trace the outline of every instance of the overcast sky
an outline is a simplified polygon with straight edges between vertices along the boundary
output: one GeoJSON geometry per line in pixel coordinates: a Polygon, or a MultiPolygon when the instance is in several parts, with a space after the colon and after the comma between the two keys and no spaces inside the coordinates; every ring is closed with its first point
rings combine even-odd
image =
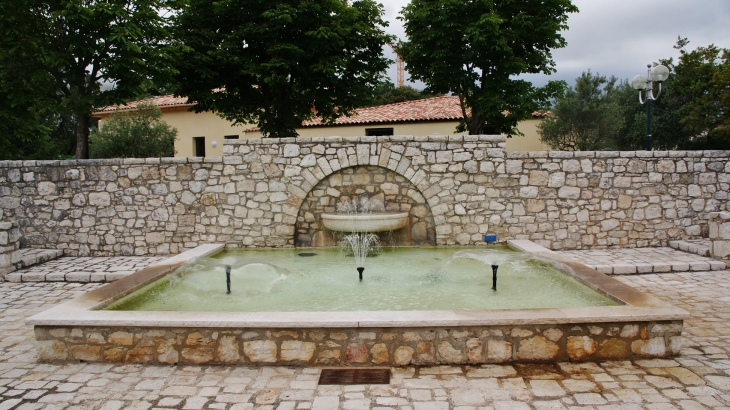
{"type": "MultiPolygon", "coordinates": [[[[535,75],[524,77],[540,87],[550,79],[564,80],[573,86],[575,78],[588,69],[606,76],[614,75],[622,79],[632,79],[636,74],[646,74],[646,65],[661,58],[678,57],[679,53],[672,48],[678,36],[687,37],[690,41],[688,49],[714,44],[721,47],[730,48],[730,0],[573,0],[581,12],[571,14],[568,21],[569,29],[563,34],[568,43],[567,47],[553,52],[557,72],[551,76],[535,75]]],[[[385,8],[385,19],[391,23],[386,31],[405,40],[402,22],[396,19],[409,0],[380,0],[385,8]]],[[[391,78],[395,81],[395,66],[388,71],[391,78]]],[[[416,88],[423,88],[423,84],[416,84],[416,88]]],[[[388,55],[394,60],[392,53],[388,50],[388,55]]]]}

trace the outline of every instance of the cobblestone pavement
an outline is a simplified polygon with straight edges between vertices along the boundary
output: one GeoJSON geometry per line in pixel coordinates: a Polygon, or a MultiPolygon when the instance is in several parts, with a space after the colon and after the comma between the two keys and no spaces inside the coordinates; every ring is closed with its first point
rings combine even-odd
{"type": "Polygon", "coordinates": [[[667,247],[657,247],[653,248],[640,248],[555,251],[560,254],[582,263],[601,272],[611,275],[621,275],[643,273],[653,273],[722,270],[727,268],[725,263],[711,258],[681,251],[667,247]]]}
{"type": "Polygon", "coordinates": [[[680,357],[672,360],[646,360],[575,364],[459,366],[393,369],[391,385],[317,386],[318,368],[198,366],[152,366],[73,363],[60,365],[36,363],[32,329],[23,319],[101,285],[57,282],[49,283],[0,283],[0,409],[226,409],[328,409],[475,410],[479,409],[502,410],[593,409],[599,410],[730,409],[730,271],[709,271],[623,276],[619,279],[690,311],[693,317],[685,324],[685,344],[680,357]]]}
{"type": "Polygon", "coordinates": [[[65,257],[7,274],[4,278],[10,282],[64,282],[111,282],[133,273],[157,262],[167,259],[169,257],[138,257],[131,256],[127,257],[65,257]]]}

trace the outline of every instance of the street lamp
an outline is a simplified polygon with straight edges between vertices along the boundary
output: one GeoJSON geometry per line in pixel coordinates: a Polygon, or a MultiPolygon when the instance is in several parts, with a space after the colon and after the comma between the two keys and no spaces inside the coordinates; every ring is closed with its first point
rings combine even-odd
{"type": "Polygon", "coordinates": [[[647,65],[647,76],[642,75],[638,75],[632,80],[632,87],[639,91],[639,100],[642,105],[646,102],[647,112],[647,123],[646,127],[647,131],[646,140],[646,150],[650,151],[652,146],[651,135],[651,113],[652,101],[658,99],[661,93],[661,83],[667,79],[669,75],[669,69],[663,65],[658,65],[652,69],[652,65],[647,65]],[[653,92],[653,80],[659,83],[658,93],[655,96],[653,92]],[[643,96],[645,92],[647,96],[643,96]]]}

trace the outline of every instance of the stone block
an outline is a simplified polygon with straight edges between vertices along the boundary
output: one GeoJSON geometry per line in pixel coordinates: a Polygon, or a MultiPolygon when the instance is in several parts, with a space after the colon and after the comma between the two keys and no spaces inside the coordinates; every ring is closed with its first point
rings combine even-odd
{"type": "Polygon", "coordinates": [[[672,261],[671,266],[672,271],[677,272],[684,272],[689,271],[689,263],[683,262],[673,262],[672,261]]]}
{"type": "Polygon", "coordinates": [[[507,362],[512,359],[512,343],[508,341],[504,340],[496,340],[490,339],[487,343],[487,350],[486,361],[492,363],[500,363],[507,362]]]}
{"type": "Polygon", "coordinates": [[[222,336],[217,349],[217,357],[219,362],[226,364],[236,363],[240,360],[239,345],[238,341],[236,337],[231,335],[222,336]]]}
{"type": "Polygon", "coordinates": [[[438,346],[439,362],[448,363],[464,363],[465,359],[463,352],[459,349],[454,348],[450,342],[446,341],[442,341],[438,346]]]}
{"type": "Polygon", "coordinates": [[[69,348],[70,354],[73,359],[81,360],[91,362],[95,362],[100,361],[101,357],[101,346],[85,345],[74,345],[69,348]]]}
{"type": "Polygon", "coordinates": [[[277,359],[277,349],[276,342],[271,340],[256,340],[254,341],[248,341],[244,342],[244,355],[250,362],[257,363],[275,363],[277,359]]]}
{"type": "Polygon", "coordinates": [[[85,283],[90,282],[91,273],[89,272],[71,272],[67,274],[66,275],[66,280],[70,282],[80,282],[85,283]]]}
{"type": "Polygon", "coordinates": [[[542,336],[535,336],[531,338],[521,340],[516,355],[517,359],[526,360],[535,360],[539,361],[544,360],[550,360],[555,359],[559,351],[559,346],[542,336]]]}
{"type": "Polygon", "coordinates": [[[620,275],[633,274],[637,273],[637,268],[635,265],[631,264],[618,263],[613,265],[613,274],[616,275],[620,275]]]}
{"type": "Polygon", "coordinates": [[[351,343],[347,345],[345,353],[345,363],[357,363],[359,364],[366,363],[369,361],[369,356],[367,346],[362,342],[357,343],[351,343]]]}
{"type": "Polygon", "coordinates": [[[181,354],[184,362],[188,363],[199,364],[209,363],[213,361],[214,357],[214,352],[212,347],[197,347],[195,348],[183,348],[181,354]]]}
{"type": "Polygon", "coordinates": [[[631,343],[631,348],[632,352],[640,356],[647,357],[662,357],[666,356],[667,351],[664,339],[663,337],[657,337],[646,340],[636,340],[631,343]]]}
{"type": "Polygon", "coordinates": [[[60,361],[68,359],[69,352],[67,347],[63,342],[56,340],[41,340],[36,342],[38,360],[42,362],[47,361],[60,361]]]}
{"type": "Polygon", "coordinates": [[[377,343],[371,348],[372,362],[377,365],[390,363],[389,351],[387,345],[384,343],[377,343]]]}
{"type": "Polygon", "coordinates": [[[281,360],[286,362],[297,361],[309,362],[312,358],[317,344],[310,342],[305,342],[299,341],[287,340],[281,342],[281,360]]]}
{"type": "Polygon", "coordinates": [[[558,190],[558,196],[559,198],[568,199],[579,199],[580,197],[581,192],[580,188],[576,187],[572,187],[564,186],[558,190]]]}
{"type": "Polygon", "coordinates": [[[415,351],[412,347],[408,346],[401,346],[397,348],[393,354],[393,361],[399,366],[406,366],[410,364],[413,360],[413,354],[415,351]]]}
{"type": "Polygon", "coordinates": [[[689,262],[689,265],[690,271],[710,271],[710,264],[709,262],[697,261],[691,261],[693,262],[689,262]]]}

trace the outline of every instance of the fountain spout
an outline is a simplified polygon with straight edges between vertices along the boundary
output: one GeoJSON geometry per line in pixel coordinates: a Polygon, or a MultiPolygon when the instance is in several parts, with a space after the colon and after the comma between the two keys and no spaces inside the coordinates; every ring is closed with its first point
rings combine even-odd
{"type": "Polygon", "coordinates": [[[363,279],[363,272],[365,268],[363,267],[358,267],[356,268],[359,273],[359,279],[361,283],[363,279]]]}
{"type": "Polygon", "coordinates": [[[493,283],[492,290],[495,291],[497,290],[497,273],[499,266],[494,264],[491,265],[493,276],[493,283]]]}
{"type": "Polygon", "coordinates": [[[225,268],[226,278],[227,294],[230,294],[231,292],[231,282],[230,278],[231,270],[231,266],[227,264],[225,268]]]}

